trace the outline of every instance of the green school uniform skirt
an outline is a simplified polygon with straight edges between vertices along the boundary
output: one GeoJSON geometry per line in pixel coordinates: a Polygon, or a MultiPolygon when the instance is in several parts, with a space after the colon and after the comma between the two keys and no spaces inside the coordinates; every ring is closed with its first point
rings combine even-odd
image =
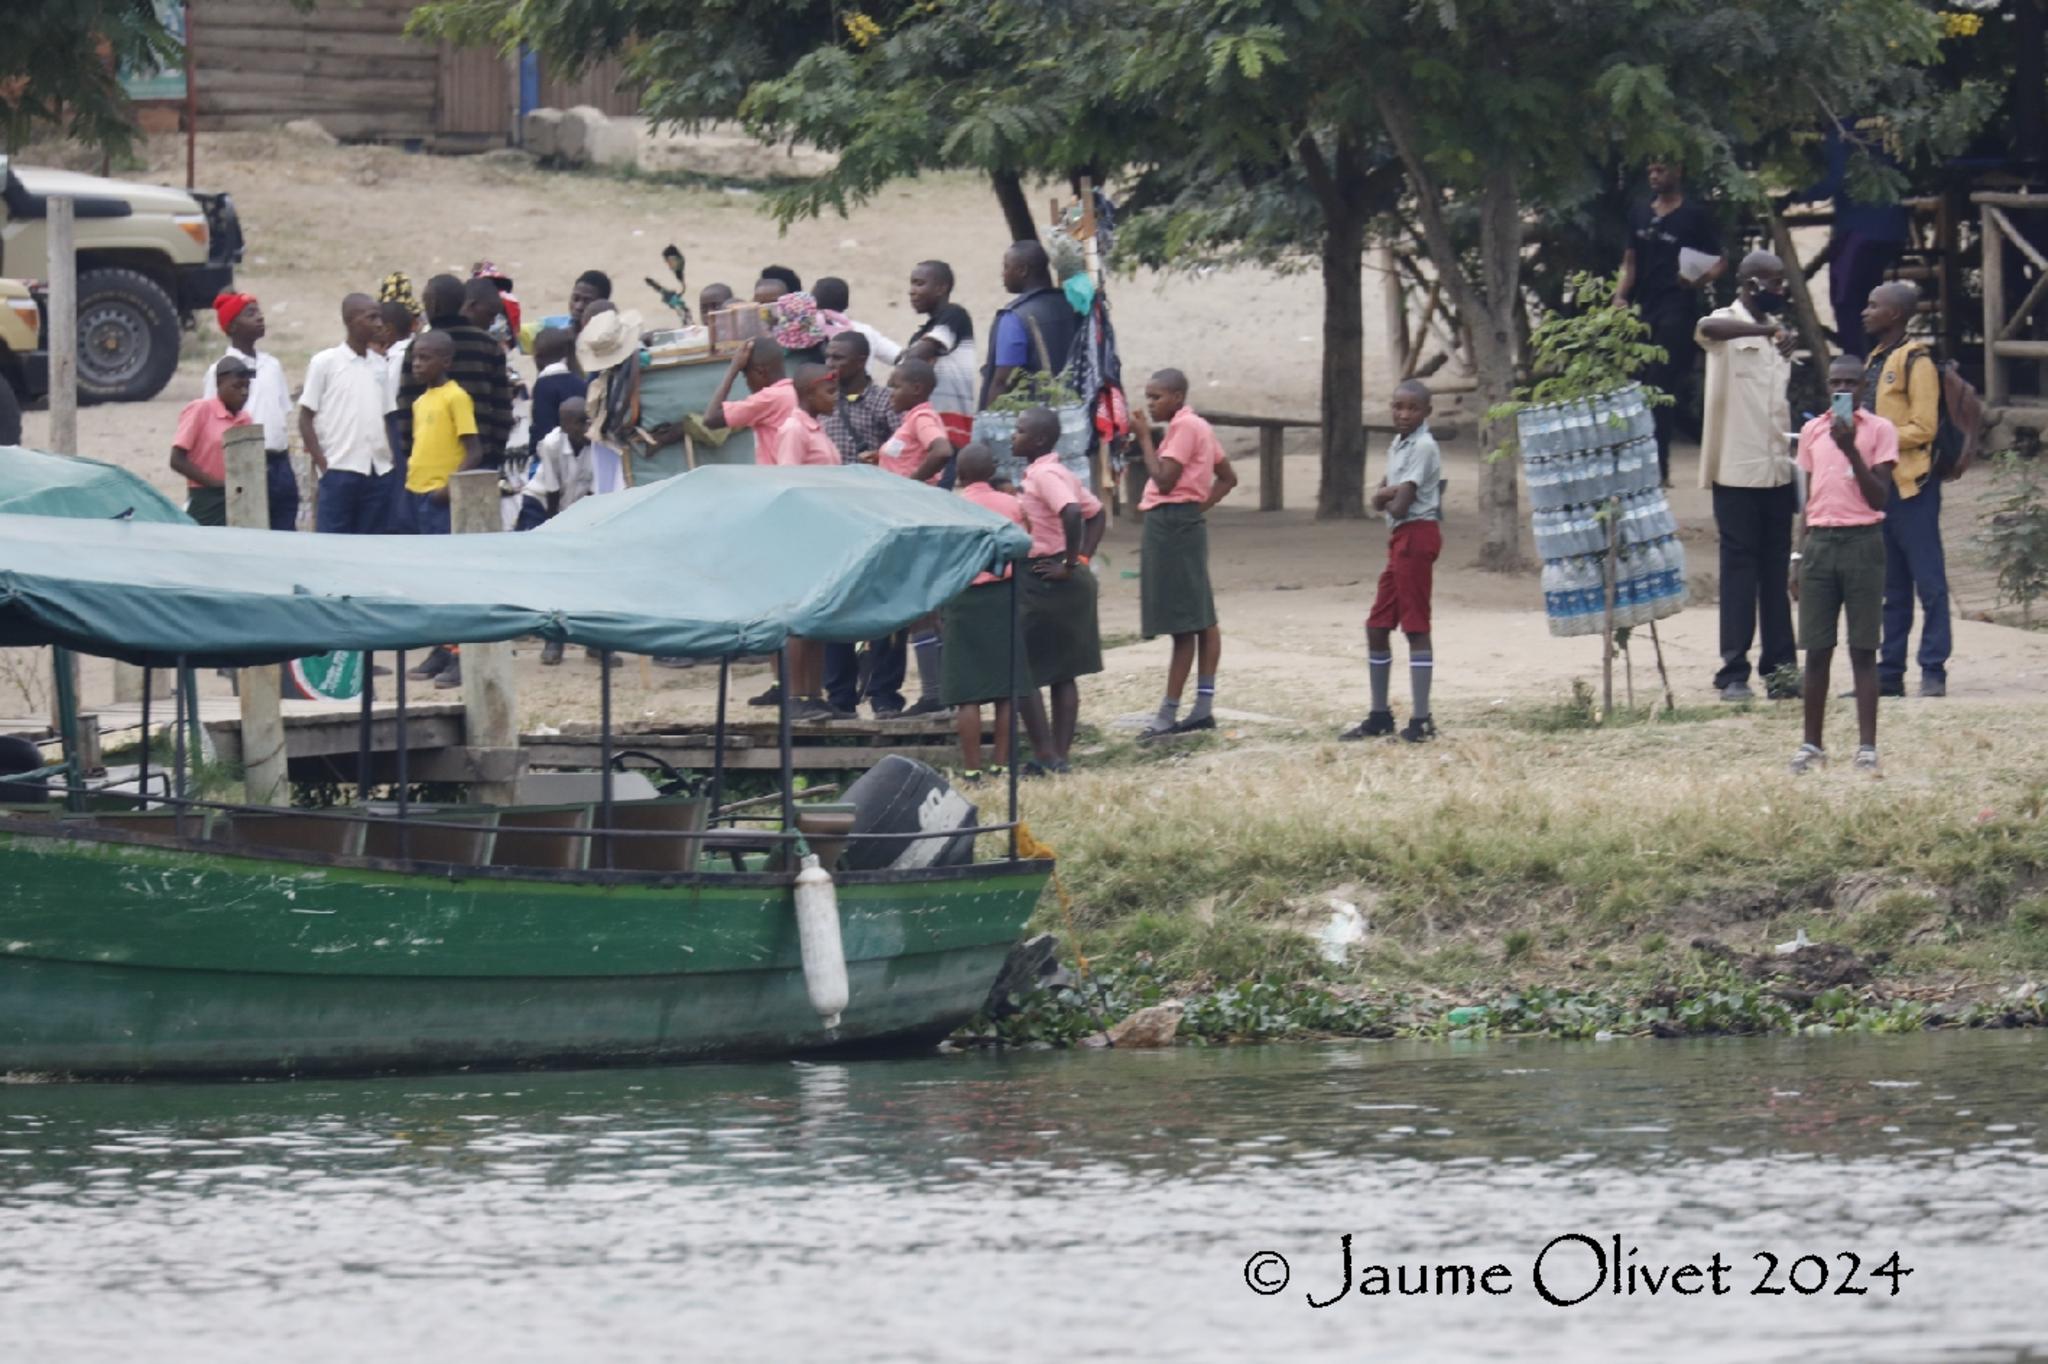
{"type": "Polygon", "coordinates": [[[1011,634],[1011,587],[1006,581],[970,587],[944,606],[940,614],[942,640],[940,698],[947,706],[972,705],[1009,699],[1033,686],[1023,632],[1021,588],[1016,632],[1011,634]]]}
{"type": "Polygon", "coordinates": [[[1101,672],[1102,662],[1097,618],[1096,581],[1087,566],[1077,566],[1066,581],[1051,581],[1030,572],[1027,563],[1021,583],[1025,642],[1032,686],[1043,686],[1101,672]]]}
{"type": "Polygon", "coordinates": [[[1206,516],[1198,503],[1165,503],[1144,513],[1141,570],[1141,634],[1146,638],[1200,632],[1218,623],[1209,577],[1206,516]]]}

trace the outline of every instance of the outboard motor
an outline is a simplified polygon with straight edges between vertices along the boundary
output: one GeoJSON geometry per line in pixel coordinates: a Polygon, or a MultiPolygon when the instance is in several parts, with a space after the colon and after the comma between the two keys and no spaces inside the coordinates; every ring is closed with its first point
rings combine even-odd
{"type": "Polygon", "coordinates": [[[936,769],[901,755],[889,755],[853,783],[840,799],[854,807],[853,838],[840,862],[842,871],[901,870],[965,865],[972,862],[975,834],[945,835],[947,831],[972,828],[979,824],[979,809],[956,791],[936,769]],[[865,842],[858,836],[867,833],[920,833],[941,835],[929,838],[865,842]]]}
{"type": "Polygon", "coordinates": [[[46,765],[39,748],[33,743],[18,736],[0,734],[0,803],[40,803],[49,800],[47,778],[24,782],[10,782],[3,779],[14,774],[36,771],[46,765]]]}

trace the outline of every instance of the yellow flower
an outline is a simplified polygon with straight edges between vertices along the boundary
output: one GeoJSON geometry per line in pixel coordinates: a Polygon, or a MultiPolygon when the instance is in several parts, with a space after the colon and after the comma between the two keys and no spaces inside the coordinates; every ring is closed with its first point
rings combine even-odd
{"type": "Polygon", "coordinates": [[[849,36],[858,47],[865,48],[881,35],[882,31],[880,25],[871,17],[862,11],[851,11],[844,17],[843,22],[849,36]]]}
{"type": "Polygon", "coordinates": [[[1980,13],[1945,11],[1941,15],[1945,37],[1951,38],[1975,36],[1982,29],[1983,19],[1980,13]]]}

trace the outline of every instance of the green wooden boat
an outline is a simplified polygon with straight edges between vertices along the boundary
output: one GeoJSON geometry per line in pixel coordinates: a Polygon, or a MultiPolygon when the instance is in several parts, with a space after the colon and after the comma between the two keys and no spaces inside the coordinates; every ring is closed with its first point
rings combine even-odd
{"type": "MultiPolygon", "coordinates": [[[[276,1076],[486,1067],[648,1063],[930,1043],[977,1012],[1033,911],[1052,864],[1017,857],[1014,779],[1008,822],[976,824],[965,801],[934,785],[911,824],[859,826],[859,806],[800,807],[788,761],[789,711],[784,705],[781,804],[764,829],[719,820],[720,791],[615,801],[608,727],[601,799],[547,807],[409,807],[377,804],[366,773],[357,803],[319,813],[218,804],[196,797],[181,754],[197,716],[180,715],[174,771],[144,771],[126,792],[91,786],[73,756],[34,775],[63,780],[52,800],[0,806],[0,1072],[86,1076],[276,1076]],[[963,861],[979,835],[1007,834],[1009,857],[963,861]]],[[[59,645],[160,667],[256,666],[335,648],[398,651],[442,640],[489,641],[530,634],[594,647],[715,658],[778,649],[786,637],[869,638],[929,612],[985,569],[1025,553],[1021,532],[962,500],[868,470],[710,469],[586,503],[535,533],[422,538],[314,536],[0,513],[0,645],[59,645]]],[[[598,668],[608,718],[611,668],[598,668]]]]}
{"type": "Polygon", "coordinates": [[[636,873],[520,874],[511,870],[269,853],[98,827],[85,820],[18,814],[0,822],[0,1069],[37,1074],[247,1076],[497,1066],[648,1063],[931,1042],[975,1014],[1035,905],[1051,864],[1021,861],[907,872],[842,874],[837,890],[850,997],[838,1028],[825,1030],[807,995],[787,873],[658,878],[636,873]]]}

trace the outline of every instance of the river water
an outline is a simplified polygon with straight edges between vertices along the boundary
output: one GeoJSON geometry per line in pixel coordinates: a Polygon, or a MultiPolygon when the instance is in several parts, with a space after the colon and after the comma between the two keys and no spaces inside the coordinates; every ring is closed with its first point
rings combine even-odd
{"type": "Polygon", "coordinates": [[[1675,1043],[1339,1044],[1134,1053],[1019,1053],[873,1061],[258,1085],[0,1086],[0,1339],[6,1360],[1223,1359],[2017,1360],[2048,1344],[2048,1036],[2020,1033],[1675,1043]],[[1423,1295],[1366,1295],[1375,1267],[1432,1270],[1423,1295]]]}

